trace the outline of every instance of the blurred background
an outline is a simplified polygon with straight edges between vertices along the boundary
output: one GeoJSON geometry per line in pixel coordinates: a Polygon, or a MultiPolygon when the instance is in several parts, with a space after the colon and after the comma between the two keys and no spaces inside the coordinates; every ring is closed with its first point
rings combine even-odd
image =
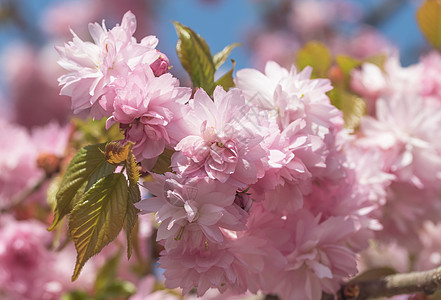
{"type": "MultiPolygon", "coordinates": [[[[359,58],[364,58],[379,52],[399,50],[402,65],[409,65],[416,62],[427,46],[416,24],[415,13],[421,1],[411,0],[250,0],[191,0],[183,1],[163,0],[159,1],[143,0],[0,0],[0,52],[1,56],[0,91],[0,116],[28,127],[45,124],[53,120],[64,123],[70,113],[70,100],[58,95],[57,77],[62,73],[56,62],[58,56],[53,46],[61,45],[71,39],[70,27],[84,40],[90,39],[87,28],[88,22],[100,22],[105,18],[108,29],[120,22],[123,14],[129,9],[137,16],[138,26],[135,36],[139,39],[147,35],[155,35],[161,40],[157,48],[168,56],[173,67],[171,71],[186,86],[189,81],[182,69],[174,49],[177,37],[171,21],[176,20],[193,29],[206,39],[213,53],[232,43],[240,42],[242,46],[234,50],[231,56],[237,63],[236,69],[251,67],[261,69],[267,60],[274,60],[285,66],[292,64],[297,50],[309,40],[319,40],[328,45],[334,54],[346,54],[359,58]]],[[[228,70],[232,65],[225,64],[223,70],[228,70]]]]}

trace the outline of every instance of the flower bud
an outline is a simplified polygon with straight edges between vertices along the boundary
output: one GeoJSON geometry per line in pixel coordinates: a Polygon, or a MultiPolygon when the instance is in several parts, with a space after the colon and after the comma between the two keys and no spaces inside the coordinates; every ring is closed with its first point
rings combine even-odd
{"type": "Polygon", "coordinates": [[[53,154],[43,152],[38,155],[37,160],[37,164],[38,168],[43,169],[48,176],[50,176],[55,173],[59,171],[60,164],[61,162],[60,158],[53,154]]]}
{"type": "Polygon", "coordinates": [[[169,67],[169,60],[166,55],[158,51],[157,51],[159,55],[158,59],[153,62],[150,66],[155,76],[159,77],[167,72],[169,67]]]}

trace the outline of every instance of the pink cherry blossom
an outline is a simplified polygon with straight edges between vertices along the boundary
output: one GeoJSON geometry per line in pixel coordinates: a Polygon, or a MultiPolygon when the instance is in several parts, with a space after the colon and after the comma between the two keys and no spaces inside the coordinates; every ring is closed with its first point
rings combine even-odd
{"type": "Polygon", "coordinates": [[[321,216],[321,220],[325,220],[335,217],[344,217],[351,220],[355,229],[353,234],[347,238],[347,245],[354,251],[360,251],[368,246],[368,240],[374,238],[374,232],[381,230],[382,227],[378,220],[378,218],[374,213],[379,206],[378,204],[368,198],[368,195],[359,190],[356,181],[352,174],[352,170],[348,170],[347,178],[336,182],[325,180],[315,182],[312,186],[312,192],[308,195],[304,197],[304,209],[309,211],[315,215],[321,216]]]}
{"type": "Polygon", "coordinates": [[[369,248],[365,250],[360,253],[360,258],[358,264],[359,271],[362,272],[366,271],[370,269],[387,267],[392,268],[398,272],[404,273],[409,272],[411,268],[409,258],[409,253],[406,248],[399,245],[395,243],[386,243],[372,242],[369,248]]]}
{"type": "Polygon", "coordinates": [[[386,95],[391,95],[396,93],[407,94],[420,94],[422,86],[419,83],[423,75],[424,75],[422,65],[418,64],[411,65],[407,67],[403,67],[400,62],[398,54],[394,54],[389,57],[385,63],[384,68],[387,75],[387,87],[385,91],[386,95]]]}
{"type": "Polygon", "coordinates": [[[441,110],[427,104],[416,94],[399,94],[386,98],[377,99],[376,112],[376,118],[366,117],[362,120],[360,133],[364,136],[357,141],[362,147],[377,147],[384,151],[385,163],[385,170],[395,175],[399,181],[404,181],[421,188],[427,188],[436,187],[441,176],[441,133],[432,129],[441,126],[441,110]]]}
{"type": "Polygon", "coordinates": [[[156,212],[156,219],[160,224],[156,240],[167,240],[166,248],[177,247],[173,243],[174,239],[179,244],[188,244],[188,247],[194,247],[204,243],[205,239],[215,243],[223,243],[224,237],[221,228],[233,230],[244,230],[248,214],[240,207],[234,203],[236,195],[236,188],[210,179],[195,180],[166,172],[165,176],[153,174],[154,182],[144,182],[145,187],[155,196],[142,200],[136,204],[143,214],[147,213],[156,212]]]}
{"type": "Polygon", "coordinates": [[[421,95],[424,97],[434,98],[437,102],[441,102],[441,78],[440,80],[441,57],[439,53],[434,51],[421,58],[422,69],[423,68],[422,72],[425,76],[421,76],[421,84],[422,88],[421,95]]]}
{"type": "Polygon", "coordinates": [[[67,244],[59,253],[51,248],[53,241],[53,233],[46,231],[47,225],[35,220],[23,220],[19,221],[4,213],[0,217],[0,265],[0,298],[6,295],[6,299],[29,300],[57,300],[68,290],[79,289],[89,291],[93,289],[93,283],[98,269],[109,257],[108,253],[103,253],[93,258],[84,267],[82,274],[75,283],[71,281],[73,267],[72,263],[77,255],[73,244],[67,244]]]}
{"type": "Polygon", "coordinates": [[[333,294],[339,287],[340,280],[357,272],[356,265],[356,258],[355,253],[346,246],[346,239],[357,230],[351,220],[343,217],[332,217],[321,223],[318,222],[318,217],[314,218],[306,211],[298,211],[300,212],[288,220],[294,227],[295,236],[293,237],[294,247],[286,256],[288,263],[281,275],[280,282],[274,290],[284,299],[307,299],[316,300],[321,299],[322,291],[333,294]],[[294,286],[292,282],[298,282],[294,286]]]}
{"type": "Polygon", "coordinates": [[[116,77],[125,75],[136,67],[139,63],[145,63],[149,65],[158,59],[160,55],[155,49],[158,42],[157,38],[153,36],[148,36],[142,39],[139,44],[132,36],[136,28],[136,20],[134,15],[129,11],[124,16],[121,25],[116,26],[109,31],[104,24],[90,23],[88,28],[93,39],[94,43],[82,41],[72,30],[73,40],[62,47],[55,47],[60,55],[59,64],[70,73],[59,77],[59,82],[63,87],[60,94],[72,97],[72,108],[75,114],[89,108],[104,94],[106,85],[114,81],[116,77]]]}
{"type": "Polygon", "coordinates": [[[120,122],[120,127],[125,130],[126,138],[134,143],[133,152],[139,161],[158,157],[167,145],[176,145],[177,138],[174,133],[174,126],[169,132],[170,125],[181,119],[183,113],[188,108],[183,105],[190,99],[191,92],[190,88],[179,87],[179,81],[169,73],[156,78],[151,69],[139,64],[134,70],[125,77],[119,78],[107,86],[108,92],[98,100],[99,107],[91,111],[97,115],[103,115],[107,117],[107,128],[116,122],[120,122]]]}
{"type": "Polygon", "coordinates": [[[331,104],[326,92],[332,88],[328,79],[310,79],[312,68],[307,67],[299,73],[293,65],[290,70],[284,69],[274,62],[267,62],[265,74],[253,69],[239,70],[235,81],[238,87],[244,90],[244,94],[248,102],[262,110],[267,110],[276,120],[281,131],[287,130],[286,135],[292,148],[298,147],[296,154],[302,161],[313,176],[327,176],[334,172],[338,166],[327,166],[327,162],[335,161],[339,151],[334,151],[335,146],[336,134],[342,129],[343,121],[341,112],[331,104]]]}
{"type": "Polygon", "coordinates": [[[382,71],[378,66],[371,63],[364,63],[361,67],[361,69],[353,69],[351,72],[351,88],[365,99],[367,103],[367,108],[368,114],[373,114],[375,111],[375,102],[384,90],[386,89],[387,85],[385,74],[382,71]]]}
{"type": "Polygon", "coordinates": [[[245,97],[251,106],[259,110],[267,112],[268,118],[277,123],[278,130],[271,127],[270,133],[265,136],[263,143],[269,154],[268,166],[265,170],[265,175],[251,188],[257,200],[265,199],[264,204],[267,209],[294,213],[303,206],[303,197],[311,192],[312,182],[318,178],[330,178],[337,180],[345,175],[340,169],[342,153],[336,141],[337,134],[341,131],[343,122],[341,113],[331,104],[326,92],[332,88],[329,81],[325,79],[310,79],[312,69],[306,68],[298,73],[294,66],[289,71],[272,62],[268,62],[264,74],[256,70],[248,69],[238,71],[236,82],[237,86],[243,89],[245,97]]]}
{"type": "Polygon", "coordinates": [[[329,79],[310,79],[312,68],[307,67],[299,73],[293,65],[290,70],[283,68],[276,63],[271,61],[266,64],[265,70],[265,74],[253,69],[245,69],[237,71],[237,76],[235,80],[236,85],[243,90],[247,101],[263,109],[273,111],[282,131],[293,121],[299,118],[304,118],[309,129],[313,123],[323,127],[338,126],[342,125],[341,113],[332,105],[326,93],[332,89],[329,79]]]}
{"type": "Polygon", "coordinates": [[[265,265],[265,270],[260,276],[260,285],[263,293],[277,294],[283,299],[321,299],[322,291],[333,294],[339,287],[341,279],[356,273],[356,253],[348,246],[347,241],[357,235],[357,225],[351,218],[343,217],[331,217],[322,221],[320,215],[314,217],[309,211],[302,209],[293,214],[283,215],[279,213],[265,211],[262,205],[257,204],[251,213],[246,234],[266,240],[276,249],[275,254],[281,253],[285,260],[279,260],[278,265],[265,265]],[[291,284],[295,282],[301,284],[291,284]]]}
{"type": "Polygon", "coordinates": [[[264,176],[256,184],[252,185],[252,190],[253,198],[264,202],[266,209],[293,212],[303,206],[303,195],[310,193],[312,179],[312,175],[306,166],[300,154],[311,150],[310,145],[310,139],[306,134],[298,133],[305,126],[301,119],[292,123],[281,134],[277,127],[264,139],[269,153],[268,160],[268,165],[264,176]],[[302,151],[303,148],[309,149],[306,151],[302,151]]]}
{"type": "Polygon", "coordinates": [[[422,248],[418,249],[416,263],[416,269],[421,271],[430,269],[438,267],[441,263],[441,253],[440,249],[441,243],[440,238],[441,228],[441,224],[437,221],[438,222],[425,221],[419,233],[419,237],[421,241],[422,248]]]}
{"type": "Polygon", "coordinates": [[[364,195],[368,200],[380,205],[384,205],[386,202],[387,189],[396,177],[392,174],[386,172],[386,161],[382,151],[376,148],[371,148],[367,149],[359,148],[352,144],[347,144],[345,147],[345,152],[348,158],[348,167],[354,170],[354,174],[357,185],[356,186],[357,191],[360,195],[364,195]]]}
{"type": "Polygon", "coordinates": [[[172,158],[172,166],[175,171],[187,176],[192,176],[201,178],[206,177],[244,189],[263,175],[263,170],[266,159],[266,152],[259,144],[263,137],[259,133],[259,125],[251,122],[247,115],[249,107],[245,104],[245,100],[240,91],[236,89],[226,92],[221,87],[217,87],[213,94],[214,103],[202,89],[198,90],[193,98],[189,103],[191,109],[188,114],[184,117],[187,122],[187,128],[188,134],[182,138],[175,148],[176,152],[172,158]]]}
{"type": "Polygon", "coordinates": [[[353,70],[351,73],[351,86],[354,91],[366,98],[369,115],[375,115],[376,101],[379,97],[390,98],[397,94],[405,95],[410,94],[415,95],[420,94],[422,85],[420,83],[423,78],[423,69],[421,64],[413,65],[406,67],[401,66],[398,55],[394,54],[389,57],[388,58],[384,65],[384,72],[376,65],[369,63],[364,63],[360,70],[353,70]]]}
{"type": "Polygon", "coordinates": [[[68,97],[60,97],[56,79],[60,75],[62,70],[56,63],[56,58],[57,54],[53,51],[53,47],[43,48],[38,51],[28,44],[21,43],[17,44],[9,44],[2,52],[1,58],[5,82],[4,84],[7,89],[8,97],[8,101],[11,106],[11,110],[8,115],[8,119],[25,126],[29,128],[33,126],[43,126],[50,122],[58,121],[63,124],[67,123],[68,116],[71,114],[68,101],[68,97]]]}
{"type": "Polygon", "coordinates": [[[411,252],[415,253],[420,251],[422,247],[419,234],[426,220],[437,222],[441,214],[441,206],[439,202],[439,193],[429,189],[419,189],[408,183],[394,182],[387,191],[388,192],[385,206],[373,213],[378,214],[378,219],[383,226],[383,230],[376,233],[376,238],[382,241],[388,242],[393,241],[405,247],[411,252]]]}
{"type": "MultiPolygon", "coordinates": [[[[51,241],[51,234],[47,231],[45,226],[37,221],[33,220],[19,222],[11,219],[0,228],[0,263],[2,267],[0,269],[0,293],[5,293],[12,299],[24,300],[25,299],[35,300],[40,299],[58,299],[61,295],[63,291],[63,287],[58,283],[56,275],[49,270],[54,270],[55,264],[55,260],[47,248],[51,241]]],[[[0,218],[5,218],[5,215],[1,215],[0,218]]]]}
{"type": "Polygon", "coordinates": [[[264,271],[265,265],[273,263],[273,265],[280,266],[277,260],[281,259],[277,252],[271,252],[272,248],[266,240],[255,237],[247,236],[227,240],[222,244],[215,244],[208,242],[204,245],[200,247],[188,250],[180,248],[176,248],[169,251],[164,251],[159,261],[161,267],[165,269],[164,275],[166,280],[165,283],[168,288],[182,287],[183,294],[187,294],[192,288],[197,287],[197,296],[201,296],[210,288],[216,288],[222,293],[229,290],[239,294],[245,293],[247,289],[257,292],[255,278],[258,278],[264,271]]]}

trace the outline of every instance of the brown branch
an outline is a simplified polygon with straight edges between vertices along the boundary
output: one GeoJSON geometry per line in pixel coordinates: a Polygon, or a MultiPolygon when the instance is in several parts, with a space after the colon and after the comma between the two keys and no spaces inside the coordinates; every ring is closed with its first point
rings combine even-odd
{"type": "Polygon", "coordinates": [[[44,174],[36,183],[29,187],[23,190],[19,193],[13,197],[9,203],[3,207],[0,207],[0,214],[8,212],[13,209],[17,206],[21,204],[29,197],[34,193],[38,191],[43,185],[51,176],[44,174]]]}
{"type": "MultiPolygon", "coordinates": [[[[381,278],[356,282],[352,281],[342,286],[338,293],[337,299],[342,300],[361,300],[385,297],[390,297],[405,294],[423,294],[430,295],[441,289],[441,265],[440,267],[427,271],[398,274],[389,275],[381,278]]],[[[323,293],[321,300],[330,300],[335,299],[334,295],[323,293]]],[[[267,300],[277,300],[281,299],[275,295],[266,295],[264,299],[267,300]]]]}
{"type": "MultiPolygon", "coordinates": [[[[282,300],[277,295],[271,294],[267,294],[269,295],[265,295],[263,299],[266,300],[282,300]]],[[[333,300],[335,299],[334,295],[328,294],[323,292],[321,300],[333,300]]]]}
{"type": "Polygon", "coordinates": [[[414,272],[402,274],[395,274],[386,276],[382,278],[364,281],[348,283],[341,288],[340,293],[341,300],[359,300],[382,297],[389,297],[397,295],[406,294],[423,293],[428,295],[432,294],[441,288],[441,267],[430,270],[421,272],[414,272]]]}
{"type": "Polygon", "coordinates": [[[40,177],[38,181],[32,185],[24,189],[13,197],[9,203],[2,207],[0,207],[0,214],[5,213],[11,210],[20,205],[28,198],[33,194],[39,191],[46,181],[52,178],[55,174],[59,172],[62,159],[54,154],[42,152],[38,156],[36,162],[38,168],[44,171],[44,176],[40,177]]]}

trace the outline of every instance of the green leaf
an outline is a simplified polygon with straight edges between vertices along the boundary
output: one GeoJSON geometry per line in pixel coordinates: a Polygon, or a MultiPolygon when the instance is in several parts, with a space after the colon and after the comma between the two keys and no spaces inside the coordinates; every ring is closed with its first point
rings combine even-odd
{"type": "Polygon", "coordinates": [[[219,79],[216,81],[216,85],[220,85],[221,86],[227,91],[231,88],[236,86],[235,85],[233,78],[233,74],[235,66],[235,64],[236,64],[234,60],[231,60],[233,65],[231,69],[219,79]]]}
{"type": "Polygon", "coordinates": [[[155,165],[151,171],[151,172],[159,174],[165,174],[166,172],[170,172],[172,171],[171,166],[171,156],[172,156],[174,152],[173,150],[165,149],[163,153],[159,156],[157,161],[156,161],[155,165]]]}
{"type": "MultiPolygon", "coordinates": [[[[352,57],[345,55],[339,55],[335,57],[335,61],[340,71],[341,70],[346,87],[345,88],[349,90],[350,81],[351,77],[351,71],[356,68],[360,68],[364,63],[370,63],[375,65],[382,70],[384,69],[384,65],[387,59],[387,56],[383,54],[376,54],[365,59],[361,60],[356,59],[352,57]]],[[[331,77],[330,77],[333,81],[333,85],[335,86],[339,83],[331,77]]],[[[332,69],[331,69],[327,76],[331,76],[330,73],[332,69]]]]}
{"type": "Polygon", "coordinates": [[[121,132],[117,123],[106,129],[106,117],[99,120],[93,120],[89,118],[85,120],[77,118],[73,118],[72,122],[75,128],[75,134],[73,137],[73,142],[80,148],[85,144],[94,144],[103,143],[107,141],[120,140],[124,138],[124,136],[121,132]]]}
{"type": "Polygon", "coordinates": [[[138,219],[138,214],[139,210],[133,205],[141,200],[141,196],[138,184],[139,177],[139,173],[137,165],[135,158],[133,154],[130,149],[126,165],[127,173],[129,180],[128,198],[127,205],[126,225],[127,247],[127,256],[129,260],[132,253],[132,249],[131,234],[134,227],[138,219]]]}
{"type": "Polygon", "coordinates": [[[242,45],[239,43],[235,43],[225,47],[223,50],[217,53],[213,56],[213,60],[216,71],[219,67],[221,67],[228,57],[234,48],[235,48],[242,45]]]}
{"type": "Polygon", "coordinates": [[[441,48],[441,1],[437,0],[426,0],[417,11],[416,17],[421,30],[429,42],[435,49],[440,50],[441,48]]]}
{"type": "Polygon", "coordinates": [[[69,220],[69,226],[70,234],[77,250],[77,260],[74,272],[72,278],[73,281],[78,277],[81,270],[87,260],[94,255],[100,252],[102,248],[115,239],[122,228],[126,215],[128,196],[128,190],[126,178],[122,173],[113,173],[102,178],[91,187],[83,196],[80,203],[78,203],[72,211],[69,220]]]}
{"type": "Polygon", "coordinates": [[[139,171],[135,157],[133,154],[131,149],[130,148],[127,157],[126,164],[127,174],[130,184],[135,185],[137,185],[138,181],[140,176],[139,171]]]}
{"type": "Polygon", "coordinates": [[[387,56],[383,54],[378,54],[369,57],[363,60],[359,60],[349,56],[343,55],[338,55],[335,59],[337,64],[341,69],[345,75],[349,75],[352,70],[361,66],[365,62],[373,64],[377,66],[381,69],[382,69],[387,59],[387,56]]]}
{"type": "Polygon", "coordinates": [[[384,67],[384,65],[388,59],[388,56],[385,54],[375,54],[377,55],[373,55],[365,59],[365,61],[375,65],[381,69],[385,68],[384,67]]]}
{"type": "Polygon", "coordinates": [[[336,89],[330,91],[329,95],[332,104],[343,112],[344,123],[344,127],[351,129],[356,129],[359,125],[363,116],[365,115],[366,111],[366,105],[365,101],[361,98],[353,94],[348,93],[341,89],[336,88],[336,89]]]}
{"type": "Polygon", "coordinates": [[[133,250],[132,243],[132,231],[138,220],[138,215],[139,211],[134,205],[134,203],[139,202],[141,198],[139,187],[138,185],[134,185],[130,184],[129,186],[127,207],[126,224],[127,249],[127,258],[130,259],[133,250]]]}
{"type": "Polygon", "coordinates": [[[59,174],[53,178],[48,187],[46,193],[48,205],[53,209],[51,210],[55,210],[55,209],[57,202],[56,196],[60,187],[60,186],[62,179],[61,175],[59,174]]]}
{"type": "Polygon", "coordinates": [[[76,291],[72,291],[65,294],[59,299],[62,300],[95,300],[84,291],[78,290],[74,290],[76,291]]]}
{"type": "Polygon", "coordinates": [[[87,183],[84,189],[83,188],[83,192],[85,192],[100,179],[106,176],[107,175],[112,174],[115,170],[116,168],[117,167],[108,163],[103,163],[103,165],[94,172],[91,175],[87,181],[87,183]]]}
{"type": "Polygon", "coordinates": [[[56,206],[54,214],[54,220],[51,226],[48,230],[53,230],[62,218],[66,215],[70,213],[73,208],[74,200],[78,198],[84,191],[84,184],[87,183],[85,187],[86,190],[101,177],[111,173],[115,170],[115,167],[107,163],[103,154],[105,144],[99,144],[83,147],[72,159],[64,175],[60,185],[60,188],[56,195],[56,206]]]}
{"type": "Polygon", "coordinates": [[[344,55],[337,55],[335,59],[337,64],[341,69],[343,72],[345,76],[350,74],[350,71],[355,68],[359,67],[362,63],[362,62],[352,57],[344,55]]]}
{"type": "Polygon", "coordinates": [[[173,22],[179,39],[176,45],[176,51],[182,65],[189,75],[193,83],[194,87],[202,87],[207,93],[211,95],[215,87],[214,80],[215,67],[210,50],[205,40],[191,29],[177,22],[173,22]]]}
{"type": "Polygon", "coordinates": [[[330,52],[327,47],[323,44],[319,42],[314,41],[306,44],[303,48],[298,51],[296,60],[296,64],[301,70],[307,66],[311,66],[313,69],[313,77],[326,77],[328,69],[330,68],[332,62],[332,58],[330,52]]]}
{"type": "Polygon", "coordinates": [[[105,300],[116,299],[114,300],[121,299],[128,299],[128,298],[136,293],[136,288],[134,284],[128,281],[124,281],[119,280],[115,281],[109,286],[104,290],[101,291],[96,295],[95,300],[105,300]]]}

